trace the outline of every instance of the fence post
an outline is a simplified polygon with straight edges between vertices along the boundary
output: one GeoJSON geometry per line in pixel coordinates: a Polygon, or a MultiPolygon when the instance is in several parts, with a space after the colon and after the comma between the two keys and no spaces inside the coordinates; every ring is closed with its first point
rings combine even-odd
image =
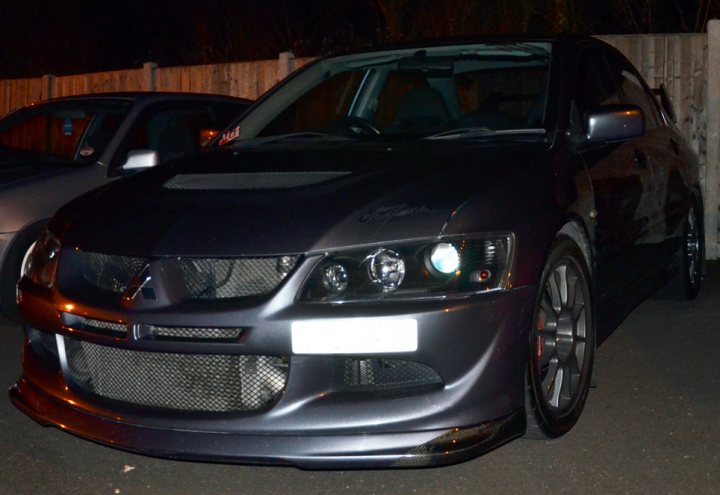
{"type": "Polygon", "coordinates": [[[278,80],[282,80],[295,70],[295,55],[291,52],[280,52],[278,59],[278,80]]]}
{"type": "Polygon", "coordinates": [[[52,87],[55,76],[53,75],[47,74],[42,76],[41,93],[41,97],[40,95],[41,100],[45,100],[49,99],[53,97],[53,89],[52,87]]]}
{"type": "Polygon", "coordinates": [[[153,62],[147,62],[143,64],[143,88],[147,91],[155,92],[157,89],[156,75],[157,63],[153,62]]]}
{"type": "Polygon", "coordinates": [[[707,131],[705,181],[703,194],[705,206],[705,227],[706,255],[707,259],[717,259],[720,255],[720,251],[718,239],[719,215],[719,199],[720,179],[718,171],[720,167],[720,20],[715,19],[708,22],[707,30],[708,34],[707,67],[707,131]]]}

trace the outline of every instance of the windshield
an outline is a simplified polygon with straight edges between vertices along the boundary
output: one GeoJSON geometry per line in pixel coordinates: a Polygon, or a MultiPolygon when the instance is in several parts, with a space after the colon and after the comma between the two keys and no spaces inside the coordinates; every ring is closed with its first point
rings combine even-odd
{"type": "Polygon", "coordinates": [[[23,108],[0,121],[0,145],[5,151],[39,158],[45,161],[71,162],[86,163],[97,160],[110,139],[114,134],[127,113],[131,102],[125,100],[65,100],[23,108]]]}
{"type": "Polygon", "coordinates": [[[320,61],[287,82],[227,130],[218,141],[220,145],[247,140],[255,142],[277,142],[278,138],[315,139],[341,136],[360,139],[370,139],[378,136],[412,138],[443,137],[479,137],[481,133],[468,133],[467,129],[482,129],[484,136],[500,130],[504,136],[510,131],[538,130],[543,128],[550,67],[551,44],[546,42],[506,44],[480,44],[391,51],[332,58],[320,61]]]}

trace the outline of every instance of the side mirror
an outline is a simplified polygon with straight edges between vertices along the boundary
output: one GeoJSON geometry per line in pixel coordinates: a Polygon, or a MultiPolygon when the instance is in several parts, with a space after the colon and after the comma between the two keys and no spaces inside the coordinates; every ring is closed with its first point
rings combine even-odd
{"type": "Polygon", "coordinates": [[[137,171],[153,167],[159,163],[159,159],[157,151],[146,149],[142,149],[140,150],[133,150],[128,152],[126,162],[122,165],[121,170],[126,171],[137,171]]]}
{"type": "Polygon", "coordinates": [[[615,142],[632,140],[643,136],[645,132],[645,120],[643,112],[639,107],[632,105],[603,105],[588,115],[586,123],[587,135],[588,140],[592,142],[615,142]]]}

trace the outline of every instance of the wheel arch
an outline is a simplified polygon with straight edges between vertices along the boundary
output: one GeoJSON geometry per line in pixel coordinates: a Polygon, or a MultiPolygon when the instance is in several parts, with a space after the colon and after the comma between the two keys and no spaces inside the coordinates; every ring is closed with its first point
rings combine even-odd
{"type": "Polygon", "coordinates": [[[573,240],[579,247],[585,259],[589,271],[591,275],[594,273],[594,266],[595,254],[588,230],[581,218],[576,216],[568,219],[566,221],[558,231],[556,235],[564,234],[573,240]]]}
{"type": "Polygon", "coordinates": [[[26,250],[38,236],[43,228],[50,222],[49,217],[44,219],[32,221],[16,232],[4,253],[0,266],[0,310],[13,320],[17,318],[17,311],[15,297],[15,286],[18,282],[15,279],[15,272],[22,260],[26,250]]]}

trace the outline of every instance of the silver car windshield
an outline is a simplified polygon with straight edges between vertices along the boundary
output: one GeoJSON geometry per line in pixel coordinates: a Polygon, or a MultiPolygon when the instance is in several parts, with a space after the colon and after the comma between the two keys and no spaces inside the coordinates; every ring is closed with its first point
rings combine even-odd
{"type": "MultiPolygon", "coordinates": [[[[381,136],[387,138],[425,138],[458,130],[477,129],[502,132],[495,135],[506,135],[514,131],[539,130],[544,128],[552,44],[547,42],[479,44],[388,51],[331,58],[319,61],[285,83],[230,128],[217,142],[221,145],[235,142],[239,145],[310,139],[317,141],[322,135],[329,138],[372,139],[381,136]]],[[[493,132],[460,132],[455,137],[488,136],[493,132]]]]}

